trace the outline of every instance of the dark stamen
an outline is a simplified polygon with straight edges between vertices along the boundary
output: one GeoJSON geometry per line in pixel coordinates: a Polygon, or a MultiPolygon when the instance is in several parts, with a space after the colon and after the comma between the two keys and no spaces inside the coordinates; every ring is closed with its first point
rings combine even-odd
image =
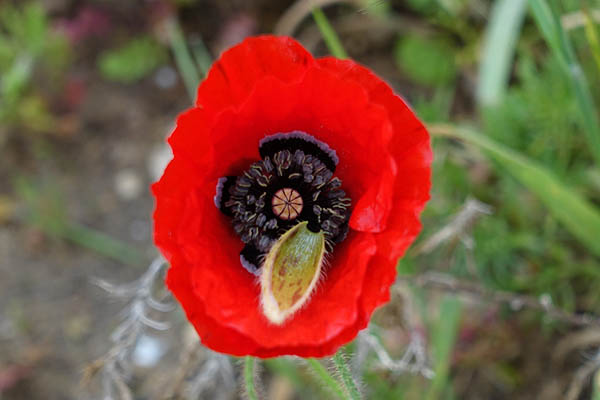
{"type": "Polygon", "coordinates": [[[304,133],[296,131],[291,133],[272,135],[260,141],[259,151],[263,160],[254,163],[239,177],[228,176],[219,179],[215,199],[216,206],[225,214],[232,217],[232,224],[235,231],[246,245],[240,255],[240,262],[249,272],[257,273],[265,255],[276,240],[294,225],[302,221],[308,221],[308,229],[314,232],[324,231],[327,251],[332,251],[334,245],[342,241],[347,233],[351,202],[341,188],[341,180],[332,176],[338,161],[336,153],[327,145],[304,133]]]}

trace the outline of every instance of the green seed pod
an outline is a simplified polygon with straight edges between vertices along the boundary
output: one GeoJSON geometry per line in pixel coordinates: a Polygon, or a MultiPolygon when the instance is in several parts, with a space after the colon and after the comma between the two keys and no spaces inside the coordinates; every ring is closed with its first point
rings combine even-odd
{"type": "Polygon", "coordinates": [[[293,226],[274,243],[266,256],[262,269],[260,281],[261,285],[261,302],[264,315],[274,324],[280,325],[302,307],[309,299],[320,276],[325,252],[325,238],[323,232],[314,233],[309,230],[306,221],[293,226]]]}

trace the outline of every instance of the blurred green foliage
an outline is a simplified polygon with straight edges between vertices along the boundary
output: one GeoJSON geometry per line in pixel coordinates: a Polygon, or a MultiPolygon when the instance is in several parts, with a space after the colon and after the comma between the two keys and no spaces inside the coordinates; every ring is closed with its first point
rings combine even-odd
{"type": "Polygon", "coordinates": [[[440,86],[449,84],[455,79],[456,73],[456,66],[454,58],[456,53],[452,47],[445,39],[439,38],[427,38],[419,36],[408,35],[398,40],[395,52],[395,57],[398,64],[406,75],[417,83],[429,86],[440,86]]]}
{"type": "MultiPolygon", "coordinates": [[[[432,199],[425,212],[423,238],[428,238],[451,220],[470,196],[492,205],[495,213],[483,217],[459,237],[443,243],[429,254],[409,254],[399,261],[398,272],[405,279],[430,271],[443,272],[481,284],[483,288],[548,298],[557,307],[573,312],[584,310],[594,313],[600,308],[600,266],[598,240],[600,225],[600,184],[594,134],[599,131],[597,109],[600,84],[598,29],[578,0],[553,1],[539,0],[500,0],[491,5],[458,0],[409,0],[404,4],[429,23],[430,31],[403,33],[396,41],[393,56],[400,74],[410,82],[422,86],[413,96],[412,103],[419,116],[429,123],[441,122],[456,124],[451,139],[443,138],[434,140],[433,187],[432,199]],[[470,108],[464,101],[465,82],[486,86],[483,97],[494,100],[476,104],[473,111],[457,114],[452,110],[470,108]],[[561,26],[560,15],[579,11],[588,18],[568,32],[561,26]],[[485,22],[493,20],[496,32],[485,41],[483,34],[489,27],[485,22]],[[479,81],[472,81],[473,71],[480,68],[479,81]],[[475,127],[480,131],[462,130],[456,125],[475,127]],[[483,21],[478,18],[483,13],[494,13],[483,21]],[[482,66],[482,57],[490,57],[482,66]]],[[[455,298],[430,298],[420,289],[412,289],[422,320],[429,321],[427,330],[436,376],[431,382],[420,376],[391,376],[370,371],[364,377],[369,399],[457,399],[451,369],[458,361],[453,356],[461,342],[461,303],[455,298]]],[[[480,353],[478,362],[487,367],[491,382],[503,382],[505,396],[524,383],[521,366],[501,357],[496,364],[480,353]]],[[[534,327],[541,335],[565,328],[560,324],[539,317],[534,327]]],[[[519,315],[506,308],[500,317],[519,321],[519,315]]],[[[469,343],[472,348],[491,339],[484,336],[469,343]]],[[[491,324],[499,327],[503,321],[496,316],[491,324]]]]}
{"type": "MultiPolygon", "coordinates": [[[[472,250],[459,240],[444,243],[430,254],[418,255],[409,254],[398,264],[399,273],[406,278],[429,271],[441,271],[479,283],[486,288],[549,298],[554,305],[572,312],[585,310],[596,314],[600,306],[600,258],[594,254],[600,211],[600,192],[597,179],[598,166],[587,130],[598,130],[591,122],[597,118],[598,109],[586,110],[570,69],[566,68],[536,22],[530,18],[510,50],[493,47],[510,44],[491,41],[485,44],[493,48],[473,52],[481,43],[483,36],[472,33],[488,28],[485,24],[465,27],[464,21],[479,13],[466,2],[411,0],[406,4],[436,27],[436,34],[408,34],[399,36],[394,55],[400,74],[424,87],[412,100],[417,113],[428,122],[449,122],[479,127],[481,141],[475,140],[476,147],[443,138],[434,140],[433,188],[432,199],[424,214],[424,238],[429,237],[452,219],[470,195],[493,206],[495,213],[481,218],[465,235],[472,238],[472,250]],[[454,114],[451,109],[464,106],[456,81],[467,79],[481,61],[478,54],[512,51],[515,57],[505,57],[502,62],[510,62],[508,78],[496,73],[500,96],[493,106],[479,105],[474,115],[454,114]],[[509,150],[515,160],[497,159],[504,150],[509,150]],[[526,164],[511,164],[516,160],[525,160],[526,164]],[[495,153],[487,145],[501,152],[495,153]]],[[[394,381],[380,374],[368,373],[365,378],[370,390],[370,398],[419,399],[429,390],[432,398],[455,398],[453,379],[442,378],[433,385],[421,377],[403,376],[394,381]]],[[[574,78],[586,82],[591,94],[584,102],[599,104],[600,73],[596,63],[597,45],[595,41],[598,24],[588,24],[565,32],[560,25],[554,26],[562,40],[569,40],[574,46],[566,64],[580,66],[585,75],[574,78]]],[[[518,364],[479,359],[494,376],[491,381],[505,382],[506,388],[517,389],[523,384],[523,374],[518,364]]],[[[428,329],[437,371],[456,364],[456,360],[444,358],[436,349],[440,326],[428,329]]],[[[580,2],[551,2],[552,8],[559,15],[580,10],[580,2]]],[[[533,330],[552,332],[565,327],[539,317],[533,330]]],[[[427,317],[430,307],[444,307],[444,302],[421,295],[423,318],[427,317]]],[[[509,311],[504,316],[514,318],[520,316],[509,311]]],[[[447,338],[453,338],[452,329],[448,328],[447,338]]],[[[502,26],[513,26],[508,22],[497,21],[502,26]]],[[[451,312],[446,312],[442,318],[450,318],[451,312]]],[[[476,340],[483,342],[489,340],[483,337],[476,340]]]]}
{"type": "MultiPolygon", "coordinates": [[[[61,79],[70,59],[70,52],[67,41],[62,35],[51,29],[43,8],[38,3],[27,3],[18,8],[8,3],[3,3],[0,7],[0,123],[13,126],[18,126],[37,131],[50,131],[54,122],[43,92],[57,91],[62,83],[61,79]]],[[[0,132],[0,142],[4,139],[0,132]]]]}
{"type": "Polygon", "coordinates": [[[124,83],[131,83],[139,80],[145,77],[166,61],[167,55],[165,48],[148,36],[136,38],[117,48],[111,49],[103,53],[98,60],[98,67],[103,77],[109,80],[124,83]]]}
{"type": "Polygon", "coordinates": [[[20,176],[13,181],[14,188],[21,201],[28,211],[26,217],[28,222],[52,238],[65,240],[97,253],[125,264],[137,266],[143,263],[144,257],[134,248],[103,233],[71,221],[64,206],[64,201],[58,187],[55,183],[39,182],[20,176]]]}
{"type": "MultiPolygon", "coordinates": [[[[495,214],[485,217],[474,227],[473,234],[477,277],[486,285],[494,288],[536,294],[548,293],[557,304],[571,310],[584,307],[588,309],[600,306],[599,297],[593,289],[600,284],[598,259],[582,248],[580,242],[567,231],[543,205],[550,199],[535,197],[528,186],[516,182],[513,173],[491,159],[492,171],[483,166],[489,162],[447,140],[435,141],[433,200],[425,214],[426,219],[432,221],[447,218],[458,210],[458,204],[471,195],[494,206],[495,214]]],[[[485,134],[520,154],[538,162],[542,168],[552,172],[571,190],[590,197],[592,204],[598,204],[598,191],[590,180],[590,171],[597,170],[581,125],[577,99],[568,78],[551,52],[540,52],[540,44],[544,42],[540,32],[529,27],[517,43],[517,56],[509,87],[501,101],[495,107],[482,107],[479,117],[485,134]]],[[[445,109],[432,110],[432,104],[422,100],[415,103],[417,113],[432,121],[444,121],[445,109]]],[[[589,45],[586,40],[575,40],[578,57],[585,71],[594,69],[589,45]]],[[[430,100],[449,89],[441,84],[432,89],[430,100]]],[[[599,87],[598,74],[588,75],[591,87],[599,87]]],[[[573,10],[573,5],[567,2],[562,7],[573,10]]]]}

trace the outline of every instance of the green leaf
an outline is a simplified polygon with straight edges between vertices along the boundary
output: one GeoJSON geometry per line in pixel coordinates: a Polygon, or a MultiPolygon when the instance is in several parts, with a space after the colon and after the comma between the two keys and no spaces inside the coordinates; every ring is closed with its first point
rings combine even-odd
{"type": "Polygon", "coordinates": [[[2,103],[16,103],[24,92],[29,81],[33,70],[33,59],[27,55],[17,58],[11,68],[4,72],[4,75],[0,79],[0,94],[2,94],[2,103]]]}
{"type": "Polygon", "coordinates": [[[423,13],[436,11],[437,7],[436,1],[434,0],[406,0],[406,4],[411,8],[415,10],[423,13]]]}
{"type": "Polygon", "coordinates": [[[589,202],[564,184],[544,167],[522,155],[482,135],[467,129],[441,125],[431,127],[432,133],[437,133],[443,136],[448,136],[460,139],[477,146],[484,150],[500,163],[502,167],[506,170],[530,190],[535,193],[546,206],[553,216],[583,244],[598,257],[600,254],[600,211],[589,202]]]}
{"type": "Polygon", "coordinates": [[[398,66],[412,79],[421,84],[430,86],[445,85],[451,83],[454,79],[456,75],[456,66],[454,58],[454,52],[450,45],[444,40],[432,38],[425,38],[417,36],[408,36],[397,41],[395,52],[395,59],[398,66]]]}
{"type": "Polygon", "coordinates": [[[166,60],[166,53],[164,48],[148,37],[144,37],[134,39],[123,46],[106,52],[101,55],[98,62],[98,67],[102,75],[109,80],[125,83],[131,83],[142,79],[154,70],[166,60]]]}
{"type": "Polygon", "coordinates": [[[494,3],[484,39],[483,56],[479,72],[479,83],[477,95],[480,103],[487,106],[497,104],[504,96],[510,75],[510,68],[512,64],[517,41],[525,15],[527,0],[501,0],[494,3]]]}

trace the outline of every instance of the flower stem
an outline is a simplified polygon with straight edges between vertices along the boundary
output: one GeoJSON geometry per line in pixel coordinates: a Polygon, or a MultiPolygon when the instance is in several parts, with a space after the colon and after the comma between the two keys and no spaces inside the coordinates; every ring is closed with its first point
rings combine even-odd
{"type": "Polygon", "coordinates": [[[246,356],[244,363],[244,378],[246,393],[250,400],[258,400],[256,389],[254,383],[254,373],[255,359],[250,356],[246,356]]]}
{"type": "Polygon", "coordinates": [[[337,34],[329,22],[327,18],[323,12],[320,8],[314,8],[312,12],[313,17],[319,29],[328,48],[334,57],[341,59],[345,59],[349,58],[337,34]]]}
{"type": "Polygon", "coordinates": [[[341,349],[333,356],[333,360],[342,378],[342,380],[348,393],[349,393],[352,400],[361,400],[361,395],[359,390],[344,359],[343,349],[342,351],[341,349]]]}
{"type": "Polygon", "coordinates": [[[339,398],[344,400],[348,398],[344,390],[337,380],[333,378],[325,368],[320,362],[313,358],[308,358],[306,360],[311,368],[313,369],[317,376],[326,387],[332,392],[336,394],[339,398]]]}

